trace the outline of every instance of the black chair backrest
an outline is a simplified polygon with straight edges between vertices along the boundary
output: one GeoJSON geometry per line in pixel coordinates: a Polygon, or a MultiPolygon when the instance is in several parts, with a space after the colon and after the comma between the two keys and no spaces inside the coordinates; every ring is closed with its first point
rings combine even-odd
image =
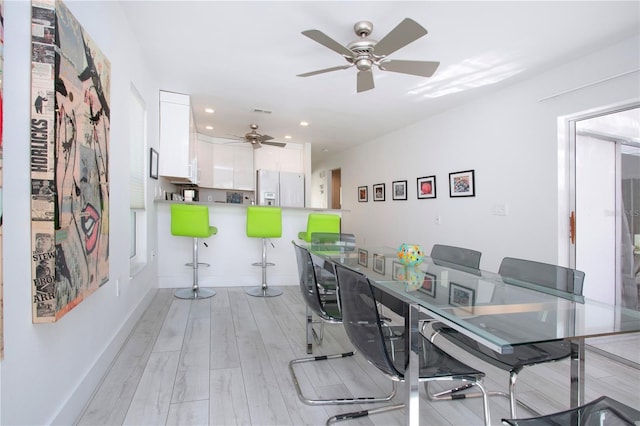
{"type": "Polygon", "coordinates": [[[550,264],[516,258],[504,257],[499,268],[499,273],[505,282],[514,283],[513,280],[520,282],[533,284],[577,296],[582,296],[584,278],[585,276],[584,272],[577,270],[550,264]]]}
{"type": "Polygon", "coordinates": [[[311,234],[311,244],[312,250],[316,250],[341,251],[346,252],[355,250],[356,242],[355,235],[346,233],[323,233],[321,232],[317,233],[315,232],[311,234]]]}
{"type": "Polygon", "coordinates": [[[389,376],[403,378],[403,374],[396,369],[388,354],[377,308],[377,303],[370,284],[367,278],[360,273],[336,264],[336,270],[338,281],[339,295],[341,303],[343,325],[350,340],[356,349],[371,363],[389,376]]]}
{"type": "Polygon", "coordinates": [[[431,251],[430,256],[437,265],[449,266],[455,269],[460,269],[456,266],[462,266],[464,270],[468,269],[475,270],[479,270],[481,252],[474,250],[452,246],[437,244],[435,244],[431,251]]]}
{"type": "Polygon", "coordinates": [[[295,249],[298,267],[300,288],[305,302],[310,309],[321,318],[330,321],[340,321],[340,318],[330,315],[324,308],[322,304],[317,281],[316,273],[311,255],[307,249],[293,242],[292,243],[295,249]]]}

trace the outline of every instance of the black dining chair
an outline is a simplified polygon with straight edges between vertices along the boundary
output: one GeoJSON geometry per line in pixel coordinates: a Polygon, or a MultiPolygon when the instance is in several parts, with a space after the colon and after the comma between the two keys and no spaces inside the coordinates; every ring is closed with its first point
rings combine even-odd
{"type": "Polygon", "coordinates": [[[432,248],[430,255],[434,264],[441,266],[445,266],[477,274],[479,271],[481,252],[475,250],[459,247],[439,244],[435,244],[432,248]]]}
{"type": "MultiPolygon", "coordinates": [[[[340,324],[342,320],[336,292],[321,291],[317,278],[317,270],[309,251],[304,247],[292,241],[295,250],[298,267],[300,288],[306,307],[306,321],[307,353],[312,353],[312,341],[319,345],[322,343],[325,323],[340,324]],[[313,327],[313,314],[319,318],[320,326],[320,332],[316,333],[313,327]]],[[[323,361],[353,356],[356,352],[352,351],[344,353],[294,359],[289,362],[289,368],[298,397],[304,403],[308,405],[325,405],[358,404],[390,401],[395,395],[397,388],[394,383],[390,394],[379,397],[365,397],[343,398],[317,399],[308,398],[303,393],[295,371],[295,365],[303,363],[323,361]]]]}
{"type": "MultiPolygon", "coordinates": [[[[406,364],[405,342],[390,344],[389,338],[390,334],[383,330],[378,310],[378,304],[371,283],[364,275],[340,265],[335,265],[338,281],[338,290],[344,327],[349,338],[354,346],[366,360],[394,382],[404,381],[406,364]]],[[[484,373],[476,370],[453,358],[418,333],[419,339],[415,344],[420,352],[419,381],[437,381],[462,380],[476,385],[485,396],[483,402],[485,424],[490,426],[490,417],[488,401],[483,383],[484,373]]],[[[394,404],[367,410],[336,415],[329,418],[327,424],[339,421],[356,418],[403,408],[405,404],[394,404]]],[[[392,334],[403,337],[404,326],[396,326],[401,332],[392,334]]]]}
{"type": "Polygon", "coordinates": [[[542,416],[523,419],[502,419],[503,425],[512,426],[556,426],[560,425],[583,426],[637,426],[640,422],[640,411],[606,396],[601,397],[581,406],[567,410],[542,416]]]}
{"type": "MultiPolygon", "coordinates": [[[[571,342],[562,340],[515,346],[512,354],[501,354],[491,350],[467,336],[450,327],[440,323],[433,323],[431,341],[440,335],[472,355],[496,367],[509,372],[509,380],[508,393],[497,391],[489,391],[490,396],[498,395],[508,397],[510,401],[510,416],[517,419],[517,403],[533,413],[538,414],[534,409],[516,398],[516,381],[519,373],[523,368],[543,363],[558,361],[570,357],[571,353],[571,342]]],[[[531,288],[544,292],[549,291],[556,295],[570,299],[581,298],[584,278],[584,272],[555,265],[515,258],[506,257],[502,260],[499,270],[503,283],[531,288]]],[[[446,395],[464,390],[467,386],[460,387],[429,395],[431,399],[438,399],[446,395]]],[[[466,397],[481,396],[478,394],[472,394],[467,393],[466,397]]]]}

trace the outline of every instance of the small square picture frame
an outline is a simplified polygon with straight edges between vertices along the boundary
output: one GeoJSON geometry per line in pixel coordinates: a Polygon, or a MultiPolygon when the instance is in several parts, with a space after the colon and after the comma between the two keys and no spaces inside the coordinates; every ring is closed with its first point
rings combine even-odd
{"type": "Polygon", "coordinates": [[[475,303],[475,290],[452,282],[449,288],[449,303],[450,305],[459,307],[469,312],[473,312],[473,307],[475,303]]]}
{"type": "Polygon", "coordinates": [[[398,181],[392,181],[392,200],[407,200],[407,180],[400,180],[398,181]]]}
{"type": "Polygon", "coordinates": [[[358,249],[358,265],[365,267],[368,267],[368,251],[364,249],[358,249]]]}
{"type": "Polygon", "coordinates": [[[385,275],[385,256],[381,254],[377,253],[374,253],[373,256],[373,268],[372,266],[373,271],[381,275],[385,275]]]}
{"type": "Polygon", "coordinates": [[[425,273],[424,276],[422,285],[419,290],[423,293],[435,298],[436,292],[436,285],[437,279],[436,275],[425,273]]]}
{"type": "Polygon", "coordinates": [[[401,281],[404,276],[406,266],[401,263],[397,261],[393,261],[392,264],[392,280],[401,281]]]}
{"type": "Polygon", "coordinates": [[[368,186],[359,186],[358,189],[358,202],[368,202],[368,186]]]}
{"type": "Polygon", "coordinates": [[[154,148],[150,148],[150,157],[149,174],[150,178],[158,180],[158,171],[159,153],[154,148]]]}
{"type": "Polygon", "coordinates": [[[459,197],[475,197],[475,181],[474,170],[466,170],[462,171],[449,173],[449,181],[450,197],[456,198],[459,197]]]}
{"type": "Polygon", "coordinates": [[[417,177],[417,199],[432,199],[436,198],[436,175],[431,176],[417,177]]]}
{"type": "Polygon", "coordinates": [[[385,185],[384,183],[381,183],[377,184],[372,185],[373,199],[374,202],[381,201],[385,201],[385,185]]]}

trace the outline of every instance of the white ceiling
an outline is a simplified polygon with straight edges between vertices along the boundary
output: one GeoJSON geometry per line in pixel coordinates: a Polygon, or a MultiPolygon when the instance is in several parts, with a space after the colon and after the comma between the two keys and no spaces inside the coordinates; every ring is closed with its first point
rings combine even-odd
{"type": "Polygon", "coordinates": [[[638,33],[640,29],[640,1],[617,1],[533,1],[466,2],[458,1],[326,1],[320,2],[298,1],[121,1],[122,5],[163,90],[190,94],[199,133],[226,138],[246,134],[251,123],[259,124],[259,131],[285,143],[284,135],[292,135],[290,142],[311,142],[313,161],[421,120],[426,117],[544,71],[558,64],[638,33]],[[296,74],[347,64],[342,56],[301,35],[301,30],[318,29],[344,46],[357,38],[352,27],[357,21],[368,20],[375,24],[371,38],[379,40],[406,17],[412,18],[428,30],[429,34],[390,55],[390,59],[434,60],[442,63],[432,78],[427,78],[374,70],[376,89],[356,94],[356,72],[354,68],[303,78],[296,74]],[[270,114],[252,112],[254,108],[270,110],[270,114]],[[205,107],[215,108],[213,115],[203,112],[205,107]],[[298,126],[301,120],[311,123],[308,127],[298,126]],[[213,125],[215,130],[205,130],[206,125],[213,125]]]}

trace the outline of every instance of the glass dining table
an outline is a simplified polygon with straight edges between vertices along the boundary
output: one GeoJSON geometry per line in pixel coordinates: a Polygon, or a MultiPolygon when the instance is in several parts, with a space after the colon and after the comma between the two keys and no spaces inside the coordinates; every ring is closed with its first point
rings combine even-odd
{"type": "Polygon", "coordinates": [[[570,407],[584,404],[585,374],[585,338],[636,332],[640,331],[640,313],[635,311],[578,296],[570,296],[565,293],[522,281],[506,280],[496,273],[466,268],[425,257],[423,262],[415,266],[406,266],[399,262],[396,249],[388,247],[347,246],[319,244],[308,244],[308,248],[316,265],[332,272],[335,263],[357,271],[368,278],[385,303],[385,298],[403,313],[408,336],[407,367],[405,372],[406,400],[406,425],[419,425],[418,347],[415,343],[421,338],[418,334],[426,315],[430,320],[442,322],[491,349],[504,354],[512,353],[514,346],[561,340],[571,341],[572,351],[570,362],[570,407]]]}

